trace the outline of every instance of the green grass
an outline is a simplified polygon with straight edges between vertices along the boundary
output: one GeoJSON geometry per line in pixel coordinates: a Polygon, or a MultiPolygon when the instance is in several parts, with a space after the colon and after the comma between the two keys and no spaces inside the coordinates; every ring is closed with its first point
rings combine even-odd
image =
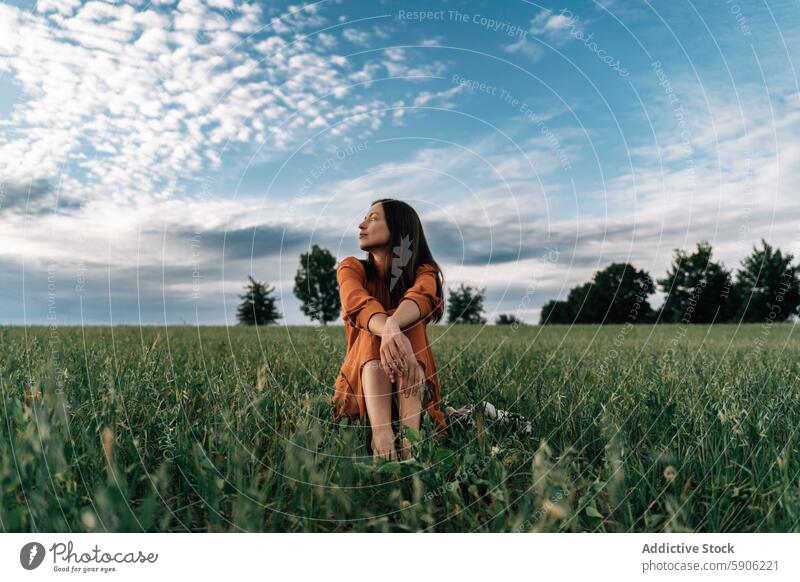
{"type": "Polygon", "coordinates": [[[429,438],[433,427],[427,416],[413,462],[372,464],[365,447],[367,428],[363,421],[333,423],[329,400],[344,351],[343,328],[134,328],[0,328],[0,413],[0,525],[3,531],[595,531],[599,532],[682,531],[725,532],[800,531],[800,388],[800,345],[791,325],[663,326],[490,327],[436,326],[428,330],[440,371],[443,403],[457,406],[485,401],[527,417],[534,428],[529,435],[518,425],[455,426],[439,441],[429,438]]]}

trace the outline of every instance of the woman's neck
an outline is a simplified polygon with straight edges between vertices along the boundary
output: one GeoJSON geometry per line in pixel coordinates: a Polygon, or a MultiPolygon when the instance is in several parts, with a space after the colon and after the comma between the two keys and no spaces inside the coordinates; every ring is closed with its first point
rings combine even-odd
{"type": "Polygon", "coordinates": [[[379,251],[371,251],[372,258],[379,275],[382,277],[385,273],[385,259],[386,255],[383,251],[379,251]]]}

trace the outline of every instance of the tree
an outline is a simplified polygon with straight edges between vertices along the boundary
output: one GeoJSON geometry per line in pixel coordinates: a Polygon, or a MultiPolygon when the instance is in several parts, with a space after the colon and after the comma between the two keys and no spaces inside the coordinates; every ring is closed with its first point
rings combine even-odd
{"type": "Polygon", "coordinates": [[[655,286],[650,276],[646,271],[638,270],[629,263],[613,263],[603,270],[596,273],[591,284],[587,284],[577,294],[576,301],[586,296],[583,310],[573,304],[573,308],[579,323],[619,323],[643,321],[650,318],[652,310],[647,297],[655,292],[655,286]]]}
{"type": "Polygon", "coordinates": [[[551,300],[544,304],[540,313],[540,324],[554,324],[573,323],[574,317],[571,311],[570,306],[567,301],[559,300],[551,300]]]}
{"type": "Polygon", "coordinates": [[[800,306],[800,266],[792,266],[793,254],[784,254],[778,249],[774,248],[762,239],[762,250],[754,246],[752,253],[742,261],[742,267],[737,273],[736,287],[739,303],[738,319],[749,322],[770,321],[784,321],[797,313],[800,306]]]}
{"type": "Polygon", "coordinates": [[[482,317],[484,296],[486,289],[480,289],[464,285],[462,282],[457,290],[448,290],[448,323],[484,324],[487,321],[482,317]]]}
{"type": "Polygon", "coordinates": [[[649,295],[655,292],[655,287],[648,273],[638,270],[628,263],[613,263],[604,269],[595,273],[591,281],[578,286],[570,290],[566,301],[551,301],[543,306],[541,314],[541,323],[631,323],[647,321],[652,317],[652,310],[647,299],[649,295]]]}
{"type": "Polygon", "coordinates": [[[666,322],[702,323],[729,321],[736,313],[736,295],[733,291],[731,273],[721,264],[711,260],[712,248],[708,242],[704,241],[697,244],[697,249],[691,254],[676,248],[672,264],[664,279],[657,280],[666,297],[661,309],[662,320],[666,322]]]}
{"type": "Polygon", "coordinates": [[[592,285],[592,280],[570,290],[566,300],[568,312],[571,316],[573,323],[593,323],[602,321],[604,310],[595,306],[588,302],[588,298],[592,285]]]}
{"type": "Polygon", "coordinates": [[[252,276],[248,276],[250,283],[244,287],[247,289],[245,294],[239,296],[242,300],[237,310],[237,319],[241,324],[250,325],[264,325],[276,323],[278,319],[282,318],[282,314],[278,312],[275,304],[276,299],[272,294],[275,290],[275,288],[258,281],[254,280],[252,276]]]}
{"type": "Polygon", "coordinates": [[[514,325],[512,324],[520,325],[524,325],[524,322],[512,314],[501,314],[496,318],[495,323],[497,325],[514,325]]]}
{"type": "Polygon", "coordinates": [[[339,316],[341,308],[336,272],[336,261],[331,253],[315,244],[310,252],[301,254],[299,267],[295,279],[294,293],[301,303],[301,311],[311,319],[318,321],[325,325],[339,316]]]}

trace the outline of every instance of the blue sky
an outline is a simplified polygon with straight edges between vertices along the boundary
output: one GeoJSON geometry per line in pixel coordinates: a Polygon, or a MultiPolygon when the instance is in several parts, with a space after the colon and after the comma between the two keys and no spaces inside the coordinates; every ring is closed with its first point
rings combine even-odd
{"type": "Polygon", "coordinates": [[[536,323],[540,307],[612,261],[627,261],[661,278],[676,248],[691,248],[700,239],[710,240],[723,263],[734,268],[761,237],[800,256],[800,200],[796,188],[800,159],[800,85],[795,67],[800,49],[800,12],[792,2],[497,2],[322,2],[303,4],[222,0],[102,2],[17,0],[0,4],[0,323],[234,323],[238,297],[248,273],[277,287],[285,324],[307,323],[291,290],[300,252],[318,243],[339,257],[358,255],[357,226],[372,199],[394,196],[410,202],[421,215],[429,242],[451,288],[461,282],[487,288],[487,319],[506,312],[536,323]]]}

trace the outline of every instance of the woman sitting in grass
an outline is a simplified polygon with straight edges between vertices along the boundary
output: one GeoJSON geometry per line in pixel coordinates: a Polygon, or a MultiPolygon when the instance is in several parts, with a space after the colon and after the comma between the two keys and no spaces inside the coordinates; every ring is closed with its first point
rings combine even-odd
{"type": "MultiPolygon", "coordinates": [[[[368,253],[366,259],[347,257],[340,262],[337,274],[347,341],[345,360],[335,382],[334,417],[369,417],[372,436],[368,446],[374,458],[398,459],[392,420],[398,416],[403,426],[419,431],[422,412],[427,411],[438,428],[437,435],[446,434],[445,416],[440,409],[440,388],[437,370],[426,332],[427,322],[440,322],[443,312],[443,276],[429,249],[419,217],[411,206],[399,200],[381,199],[373,202],[359,227],[359,247],[368,253]]],[[[405,460],[411,457],[409,440],[403,436],[400,446],[400,457],[405,460]]]]}

